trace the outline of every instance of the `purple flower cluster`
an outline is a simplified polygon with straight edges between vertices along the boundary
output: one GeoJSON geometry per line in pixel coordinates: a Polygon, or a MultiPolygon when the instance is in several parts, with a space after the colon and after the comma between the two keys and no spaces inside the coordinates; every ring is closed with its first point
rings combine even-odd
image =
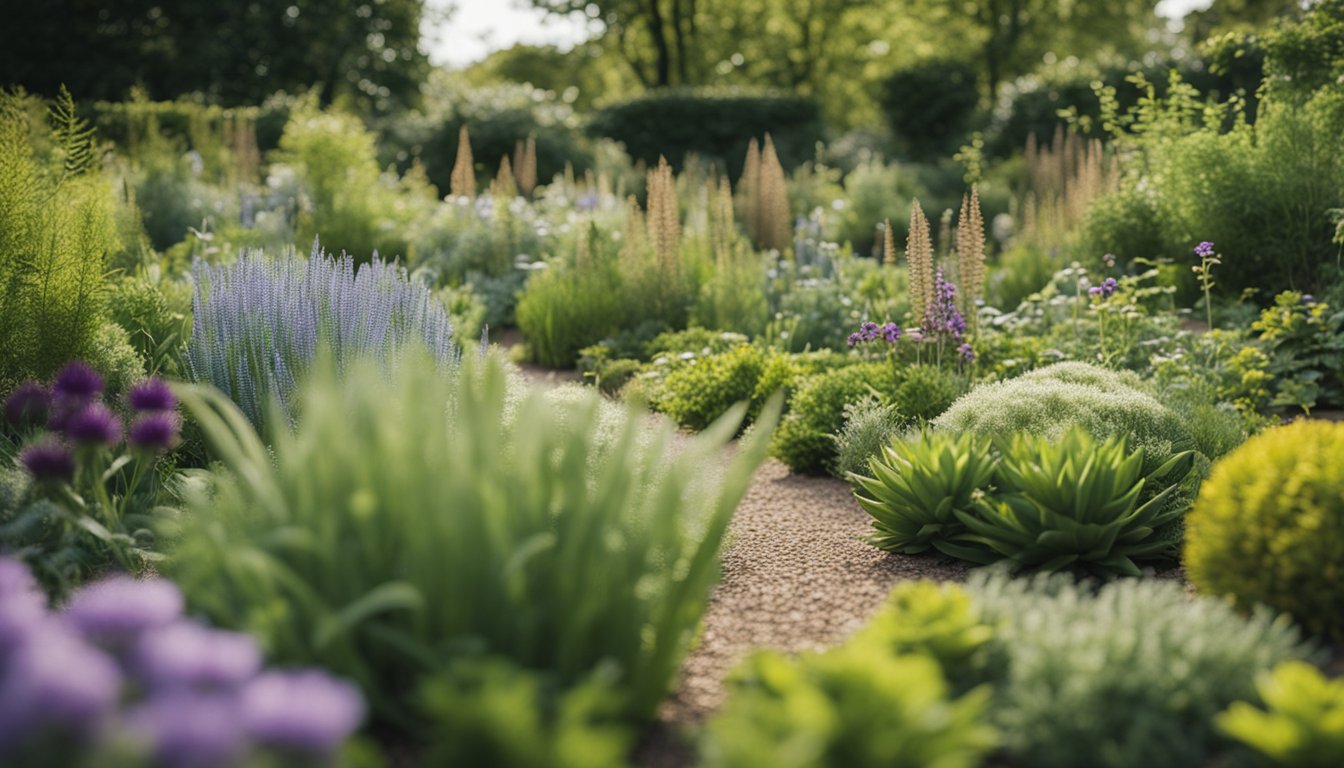
{"type": "Polygon", "coordinates": [[[892,345],[896,344],[900,339],[902,332],[901,328],[891,321],[881,326],[872,322],[866,322],[861,325],[859,330],[851,334],[847,339],[848,347],[853,347],[859,344],[880,340],[892,345]]]}
{"type": "Polygon", "coordinates": [[[182,594],[168,581],[117,577],[88,586],[76,594],[63,612],[51,613],[28,569],[18,560],[0,557],[0,764],[16,757],[18,764],[40,746],[59,744],[75,755],[132,745],[159,766],[239,766],[264,751],[318,765],[333,759],[340,744],[356,730],[365,715],[363,702],[356,688],[316,670],[264,671],[260,648],[249,635],[212,629],[182,617],[182,594]]]}
{"type": "Polygon", "coordinates": [[[1106,299],[1115,293],[1118,288],[1118,283],[1114,278],[1108,277],[1100,285],[1089,288],[1089,295],[1093,297],[1098,297],[1102,299],[1106,299]]]}
{"type": "MultiPolygon", "coordinates": [[[[22,450],[19,461],[38,480],[70,481],[75,471],[74,448],[116,447],[123,439],[123,421],[103,400],[104,383],[98,373],[82,362],[72,362],[58,373],[49,391],[37,382],[27,382],[18,387],[4,402],[5,419],[19,431],[31,431],[45,426],[48,432],[22,450]]],[[[177,402],[167,383],[155,377],[131,388],[128,398],[134,417],[125,438],[131,448],[153,454],[167,451],[179,442],[181,423],[175,410],[177,402]]]]}
{"type": "Polygon", "coordinates": [[[926,311],[924,328],[926,340],[933,341],[944,339],[961,342],[966,330],[965,319],[956,306],[957,289],[955,284],[944,280],[941,267],[938,267],[935,277],[934,300],[930,303],[926,311]]]}
{"type": "Polygon", "coordinates": [[[1215,246],[1214,242],[1204,241],[1194,248],[1194,253],[1201,258],[1208,258],[1213,256],[1215,252],[1215,246]]]}

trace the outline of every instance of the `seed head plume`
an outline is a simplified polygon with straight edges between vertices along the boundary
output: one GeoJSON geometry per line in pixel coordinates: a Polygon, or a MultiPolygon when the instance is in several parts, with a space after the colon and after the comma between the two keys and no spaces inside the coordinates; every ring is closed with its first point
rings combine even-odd
{"type": "Polygon", "coordinates": [[[460,130],[455,162],[450,179],[450,190],[452,195],[458,197],[475,197],[477,190],[476,180],[474,170],[474,163],[467,126],[463,125],[460,130]]]}

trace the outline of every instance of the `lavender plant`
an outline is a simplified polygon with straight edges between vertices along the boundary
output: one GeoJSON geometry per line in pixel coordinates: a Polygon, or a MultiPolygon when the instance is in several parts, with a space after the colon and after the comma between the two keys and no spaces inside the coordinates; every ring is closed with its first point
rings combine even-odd
{"type": "Polygon", "coordinates": [[[118,576],[86,586],[59,612],[51,612],[31,573],[16,559],[0,557],[0,761],[8,765],[45,766],[83,765],[241,768],[262,765],[334,765],[340,748],[362,721],[365,708],[356,688],[316,670],[263,670],[261,648],[249,635],[210,628],[182,616],[183,596],[171,582],[118,576]]]}
{"type": "Polygon", "coordinates": [[[218,267],[199,261],[194,265],[193,334],[186,355],[193,380],[212,384],[232,398],[255,425],[260,425],[272,397],[289,416],[297,382],[311,366],[320,349],[328,350],[340,371],[356,358],[370,356],[389,362],[400,349],[413,344],[423,346],[441,365],[454,366],[460,356],[446,310],[425,285],[410,281],[402,268],[376,259],[357,268],[351,256],[329,257],[315,240],[311,256],[307,260],[290,255],[271,261],[258,252],[246,254],[233,264],[218,267]]]}

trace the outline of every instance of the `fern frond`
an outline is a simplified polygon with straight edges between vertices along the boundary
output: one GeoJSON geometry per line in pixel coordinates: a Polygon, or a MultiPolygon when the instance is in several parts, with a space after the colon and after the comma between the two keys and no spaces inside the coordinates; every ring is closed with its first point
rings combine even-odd
{"type": "Polygon", "coordinates": [[[50,118],[53,128],[53,135],[63,159],[63,168],[62,179],[83,175],[93,169],[96,160],[95,149],[95,128],[86,120],[79,117],[73,97],[63,84],[50,109],[50,118]]]}

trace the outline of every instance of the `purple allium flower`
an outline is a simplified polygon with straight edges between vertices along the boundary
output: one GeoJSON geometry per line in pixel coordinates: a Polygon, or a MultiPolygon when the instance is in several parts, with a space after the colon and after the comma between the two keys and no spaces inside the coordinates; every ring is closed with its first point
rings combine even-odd
{"type": "Polygon", "coordinates": [[[355,687],[315,669],[291,672],[268,672],[258,676],[244,687],[241,695],[243,724],[247,732],[257,741],[272,746],[319,755],[331,754],[359,725],[364,715],[363,701],[355,687]]]}
{"type": "Polygon", "coordinates": [[[11,393],[4,405],[5,417],[10,424],[19,429],[26,429],[42,425],[47,421],[52,399],[46,389],[36,382],[30,381],[22,384],[11,393]]]}
{"type": "Polygon", "coordinates": [[[24,448],[20,453],[19,459],[24,468],[39,481],[68,481],[73,478],[75,469],[74,459],[69,448],[54,438],[49,436],[24,448]]]}
{"type": "Polygon", "coordinates": [[[164,380],[157,378],[152,378],[132,387],[128,395],[128,400],[132,408],[138,412],[152,412],[172,410],[178,403],[169,386],[164,380]]]}
{"type": "Polygon", "coordinates": [[[1207,258],[1214,255],[1214,242],[1204,241],[1194,248],[1194,253],[1202,258],[1207,258]]]}
{"type": "Polygon", "coordinates": [[[69,364],[57,374],[52,389],[55,398],[86,402],[98,396],[103,391],[104,383],[100,375],[85,363],[76,361],[69,364]]]}
{"type": "Polygon", "coordinates": [[[74,737],[88,736],[116,706],[122,686],[121,676],[114,662],[103,653],[63,631],[50,627],[39,636],[29,639],[8,655],[7,673],[0,687],[0,753],[36,735],[55,729],[74,737]]]}
{"type": "Polygon", "coordinates": [[[34,634],[45,628],[48,623],[45,599],[27,566],[19,560],[7,557],[0,557],[0,679],[2,679],[4,666],[11,653],[34,634]]]}
{"type": "Polygon", "coordinates": [[[203,693],[177,689],[155,694],[127,715],[128,728],[150,743],[157,765],[167,768],[211,768],[237,765],[249,745],[239,718],[239,704],[236,694],[203,693]]]}
{"type": "Polygon", "coordinates": [[[862,340],[867,341],[875,340],[879,337],[880,331],[879,326],[873,322],[866,322],[861,325],[859,333],[861,334],[862,340]]]}
{"type": "Polygon", "coordinates": [[[137,580],[128,576],[116,576],[85,586],[73,596],[64,613],[67,622],[88,638],[115,644],[131,642],[144,631],[169,624],[180,617],[183,607],[183,597],[176,585],[169,581],[160,579],[137,580]]]}
{"type": "Polygon", "coordinates": [[[171,411],[157,411],[144,413],[137,417],[130,427],[127,440],[130,447],[155,452],[163,452],[175,447],[179,440],[181,425],[179,417],[171,411]]]}
{"type": "Polygon", "coordinates": [[[958,349],[960,355],[963,361],[967,363],[975,362],[976,355],[972,346],[968,343],[962,343],[958,349]]]}
{"type": "Polygon", "coordinates": [[[224,688],[240,685],[250,679],[260,670],[262,658],[260,647],[252,637],[243,633],[211,629],[189,621],[180,621],[157,629],[149,630],[141,636],[135,652],[134,665],[143,679],[156,688],[177,687],[209,687],[224,688]]]}
{"type": "Polygon", "coordinates": [[[101,403],[95,402],[89,404],[65,420],[63,431],[66,437],[74,443],[87,446],[104,445],[113,446],[120,440],[122,431],[120,419],[101,403]]]}
{"type": "Polygon", "coordinates": [[[889,322],[882,327],[882,336],[889,344],[894,344],[899,341],[901,334],[901,329],[893,322],[889,322]]]}

